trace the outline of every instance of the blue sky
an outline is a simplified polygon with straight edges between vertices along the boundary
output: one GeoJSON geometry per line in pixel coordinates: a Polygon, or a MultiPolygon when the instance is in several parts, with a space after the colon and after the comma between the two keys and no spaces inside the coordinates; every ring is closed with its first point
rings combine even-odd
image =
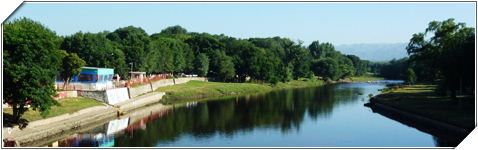
{"type": "Polygon", "coordinates": [[[396,43],[407,42],[413,33],[422,32],[430,21],[435,20],[441,21],[451,17],[460,22],[464,22],[469,26],[475,27],[475,3],[469,3],[24,3],[8,20],[20,17],[27,17],[40,22],[61,35],[69,35],[79,31],[88,32],[113,31],[118,28],[131,25],[143,28],[149,34],[159,32],[167,26],[180,25],[193,32],[207,32],[215,34],[223,34],[239,38],[280,36],[289,38],[295,41],[300,40],[307,44],[315,40],[337,44],[370,43],[396,43]]]}

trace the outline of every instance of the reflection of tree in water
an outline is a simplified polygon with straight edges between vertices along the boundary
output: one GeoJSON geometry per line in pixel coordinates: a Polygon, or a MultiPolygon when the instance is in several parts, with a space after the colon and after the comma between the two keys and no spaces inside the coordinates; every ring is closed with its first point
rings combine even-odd
{"type": "Polygon", "coordinates": [[[301,90],[301,94],[306,95],[311,95],[312,99],[307,102],[306,106],[308,106],[308,115],[311,116],[311,119],[317,119],[318,117],[325,118],[329,117],[334,107],[352,102],[354,102],[359,99],[359,93],[363,93],[363,89],[358,87],[349,87],[345,88],[344,86],[350,86],[346,84],[341,84],[339,85],[327,85],[323,87],[319,88],[312,89],[306,90],[301,90]]]}
{"type": "Polygon", "coordinates": [[[267,94],[236,98],[219,101],[212,101],[205,103],[200,103],[195,107],[189,108],[183,107],[175,109],[172,113],[153,122],[148,123],[145,130],[137,130],[124,136],[120,136],[116,138],[115,146],[154,146],[159,143],[175,142],[181,135],[189,134],[196,138],[203,139],[219,134],[230,137],[239,132],[247,132],[251,131],[255,128],[268,128],[279,129],[284,133],[288,133],[292,129],[299,130],[300,125],[303,121],[305,113],[314,119],[320,116],[329,116],[333,109],[334,105],[351,102],[357,99],[359,88],[337,88],[342,85],[333,85],[324,87],[276,91],[267,94]]]}

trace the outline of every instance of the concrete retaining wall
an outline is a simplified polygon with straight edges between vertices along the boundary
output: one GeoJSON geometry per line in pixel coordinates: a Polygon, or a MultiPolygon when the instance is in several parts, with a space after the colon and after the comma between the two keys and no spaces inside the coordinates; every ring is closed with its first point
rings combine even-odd
{"type": "Polygon", "coordinates": [[[139,95],[146,93],[152,92],[154,90],[152,89],[150,84],[145,84],[140,86],[128,88],[129,97],[132,98],[137,97],[139,95]]]}
{"type": "MultiPolygon", "coordinates": [[[[165,80],[161,80],[151,83],[152,84],[147,84],[136,87],[128,88],[128,90],[130,98],[132,98],[137,97],[137,96],[142,94],[151,92],[157,89],[157,88],[172,85],[174,85],[174,83],[173,79],[163,79],[165,80]]],[[[186,78],[179,78],[175,79],[176,84],[182,84],[192,80],[205,81],[207,81],[206,78],[200,77],[190,77],[186,78]]]]}
{"type": "Polygon", "coordinates": [[[107,102],[106,92],[104,91],[78,91],[78,95],[81,96],[94,99],[105,103],[107,102]]]}
{"type": "Polygon", "coordinates": [[[110,89],[105,91],[106,95],[106,99],[107,103],[112,105],[125,101],[129,99],[128,90],[127,88],[117,88],[115,89],[110,89]]]}
{"type": "Polygon", "coordinates": [[[57,96],[53,98],[57,100],[60,99],[72,97],[78,97],[78,94],[76,90],[74,91],[59,91],[57,92],[57,96]]]}
{"type": "Polygon", "coordinates": [[[168,86],[170,85],[174,85],[173,80],[171,79],[166,79],[158,81],[152,83],[152,89],[156,90],[157,89],[160,87],[168,86]]]}
{"type": "MultiPolygon", "coordinates": [[[[174,85],[173,79],[165,79],[163,80],[157,81],[150,84],[145,84],[140,86],[128,88],[122,88],[110,89],[102,91],[78,91],[78,95],[81,96],[98,100],[99,101],[113,105],[126,100],[137,97],[140,95],[147,93],[152,92],[158,88],[161,87],[172,85],[174,85]]],[[[191,77],[187,78],[179,78],[175,79],[176,84],[182,84],[192,80],[203,81],[207,81],[206,78],[198,77],[191,77]]]]}

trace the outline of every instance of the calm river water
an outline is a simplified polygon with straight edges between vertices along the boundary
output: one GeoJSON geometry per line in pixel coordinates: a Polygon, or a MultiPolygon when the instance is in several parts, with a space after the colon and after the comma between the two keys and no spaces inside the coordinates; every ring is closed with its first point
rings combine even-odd
{"type": "Polygon", "coordinates": [[[444,146],[443,141],[431,135],[373,112],[362,104],[367,103],[369,94],[377,94],[379,89],[386,87],[384,83],[352,83],[350,84],[337,84],[318,87],[284,90],[258,95],[254,95],[222,100],[194,103],[190,103],[167,110],[159,111],[153,109],[144,115],[117,119],[84,132],[74,134],[47,146],[63,146],[140,147],[163,147],[167,146],[180,147],[378,147],[427,147],[444,146]]]}

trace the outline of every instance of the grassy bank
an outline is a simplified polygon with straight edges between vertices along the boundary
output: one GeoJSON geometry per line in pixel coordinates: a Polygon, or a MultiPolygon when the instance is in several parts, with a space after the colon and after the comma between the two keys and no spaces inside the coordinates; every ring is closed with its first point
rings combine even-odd
{"type": "Polygon", "coordinates": [[[455,100],[449,97],[440,96],[435,93],[436,85],[413,85],[411,86],[406,86],[391,88],[383,91],[383,93],[377,96],[377,100],[375,102],[387,105],[405,111],[423,116],[432,119],[448,123],[464,128],[470,129],[474,128],[474,98],[472,95],[468,96],[460,96],[455,100]]]}
{"type": "Polygon", "coordinates": [[[190,81],[184,84],[180,84],[171,86],[161,87],[155,91],[164,92],[168,93],[163,97],[163,102],[167,104],[186,102],[191,101],[195,101],[207,99],[216,98],[227,96],[235,96],[267,92],[274,90],[281,89],[294,88],[315,86],[319,86],[323,84],[323,81],[303,79],[301,80],[295,80],[285,83],[279,83],[275,85],[254,83],[230,83],[212,82],[194,81],[190,81]]]}
{"type": "MultiPolygon", "coordinates": [[[[64,114],[71,113],[78,111],[82,109],[94,106],[103,105],[102,103],[93,99],[86,98],[82,97],[77,97],[75,98],[67,98],[58,100],[58,101],[60,105],[58,106],[52,106],[50,111],[48,115],[44,118],[41,116],[39,111],[37,111],[30,109],[23,114],[22,118],[27,120],[28,121],[33,121],[52,117],[57,116],[64,114]]],[[[3,121],[4,125],[8,124],[12,123],[9,121],[12,116],[12,108],[4,108],[3,111],[4,119],[3,121]]]]}
{"type": "Polygon", "coordinates": [[[362,76],[352,77],[349,79],[353,82],[362,82],[373,81],[380,80],[384,80],[384,78],[383,77],[379,77],[371,75],[366,75],[362,76]]]}

